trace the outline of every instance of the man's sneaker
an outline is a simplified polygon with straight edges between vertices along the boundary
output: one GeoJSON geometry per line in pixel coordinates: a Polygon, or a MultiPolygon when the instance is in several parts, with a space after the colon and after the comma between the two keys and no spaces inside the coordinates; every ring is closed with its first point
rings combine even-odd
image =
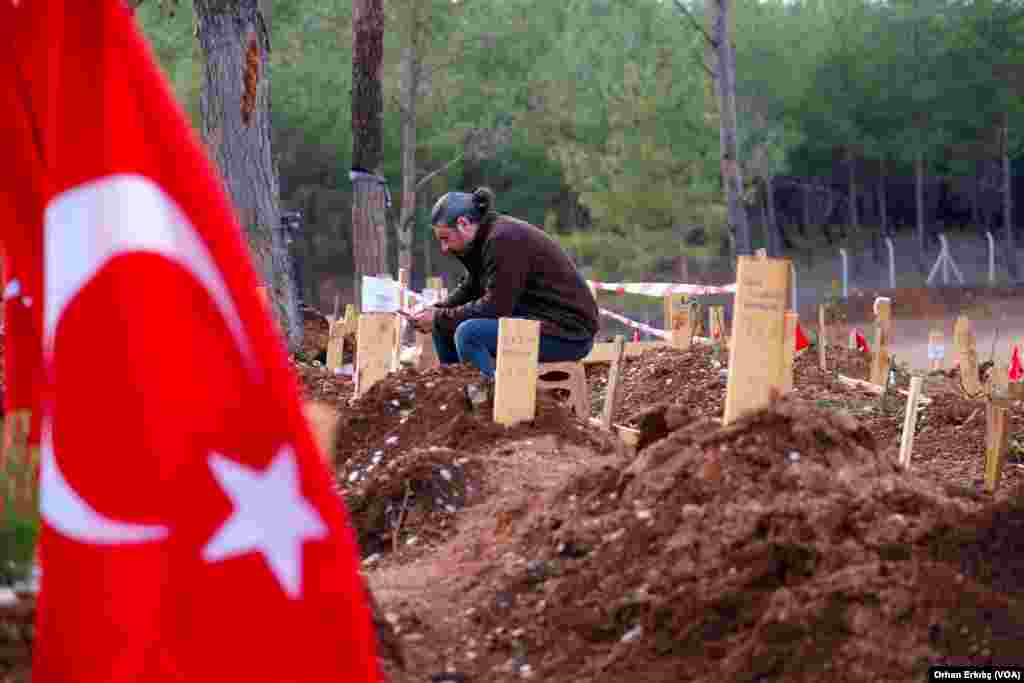
{"type": "Polygon", "coordinates": [[[494,383],[493,379],[483,378],[480,382],[464,386],[464,394],[470,411],[478,411],[485,408],[488,403],[493,404],[494,390],[494,383]]]}

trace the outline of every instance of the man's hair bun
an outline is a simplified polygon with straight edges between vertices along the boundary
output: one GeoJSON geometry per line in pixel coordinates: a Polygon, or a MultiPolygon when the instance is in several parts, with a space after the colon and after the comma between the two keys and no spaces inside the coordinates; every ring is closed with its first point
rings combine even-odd
{"type": "Polygon", "coordinates": [[[472,193],[474,206],[483,218],[492,212],[494,204],[494,194],[492,190],[486,187],[479,187],[472,193]]]}

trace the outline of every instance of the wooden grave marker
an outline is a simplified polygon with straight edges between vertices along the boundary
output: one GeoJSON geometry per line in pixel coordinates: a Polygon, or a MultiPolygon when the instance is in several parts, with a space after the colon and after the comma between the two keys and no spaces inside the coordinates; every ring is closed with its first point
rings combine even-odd
{"type": "Polygon", "coordinates": [[[617,335],[613,343],[613,355],[609,371],[601,422],[602,428],[607,431],[611,430],[613,416],[618,403],[620,391],[620,376],[625,347],[625,341],[623,335],[617,335]]]}
{"type": "Polygon", "coordinates": [[[874,303],[874,312],[876,317],[874,347],[872,351],[872,360],[870,372],[870,381],[881,386],[885,386],[888,378],[891,362],[889,351],[891,332],[891,299],[884,297],[877,297],[874,303]]]}
{"type": "Polygon", "coordinates": [[[943,369],[945,356],[945,345],[944,332],[939,329],[934,329],[929,332],[928,347],[929,371],[940,371],[943,369]]]}
{"type": "Polygon", "coordinates": [[[915,435],[918,410],[920,405],[920,397],[923,379],[920,375],[911,377],[909,396],[906,405],[906,410],[900,444],[898,461],[905,469],[909,469],[915,435]]]}
{"type": "Polygon", "coordinates": [[[385,378],[392,367],[394,355],[394,339],[397,333],[396,316],[390,313],[364,313],[359,317],[358,325],[355,377],[355,395],[360,398],[377,382],[385,378]]]}
{"type": "Polygon", "coordinates": [[[826,306],[823,304],[818,306],[818,343],[819,367],[822,372],[828,372],[827,357],[827,347],[829,340],[828,328],[826,318],[826,306]]]}
{"type": "Polygon", "coordinates": [[[780,386],[782,393],[790,393],[794,387],[794,373],[796,334],[799,318],[798,314],[792,311],[786,311],[784,319],[784,339],[782,352],[783,356],[781,368],[780,386]]]}
{"type": "Polygon", "coordinates": [[[536,413],[536,403],[540,323],[534,320],[507,318],[500,318],[499,323],[498,349],[496,370],[493,420],[507,427],[533,420],[536,413]]]}
{"type": "Polygon", "coordinates": [[[998,487],[1000,481],[1003,458],[1007,448],[1009,431],[1008,426],[1009,409],[1005,401],[991,400],[987,402],[986,413],[987,434],[986,439],[985,490],[990,493],[994,493],[998,487]]]}
{"type": "Polygon", "coordinates": [[[983,391],[978,374],[978,367],[976,345],[974,335],[970,328],[970,322],[968,316],[962,315],[957,318],[954,329],[954,341],[960,365],[960,379],[963,390],[970,398],[979,398],[983,391]]]}
{"type": "Polygon", "coordinates": [[[744,415],[768,406],[771,401],[773,391],[779,391],[782,372],[787,285],[790,277],[790,262],[785,259],[760,259],[748,256],[739,256],[738,263],[733,328],[729,352],[728,379],[723,424],[728,425],[744,415]]]}

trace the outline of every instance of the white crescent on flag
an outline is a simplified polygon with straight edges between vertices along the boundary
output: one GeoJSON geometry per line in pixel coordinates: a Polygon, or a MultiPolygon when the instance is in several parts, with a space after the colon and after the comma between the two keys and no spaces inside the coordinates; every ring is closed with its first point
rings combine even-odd
{"type": "MultiPolygon", "coordinates": [[[[113,175],[84,184],[55,196],[46,207],[44,219],[44,362],[52,362],[57,327],[65,310],[78,293],[114,258],[129,253],[154,253],[176,263],[194,276],[210,294],[239,346],[243,360],[251,370],[255,367],[239,313],[220,273],[194,227],[180,208],[155,182],[137,175],[113,175]]],[[[56,530],[73,540],[97,545],[147,542],[165,538],[170,531],[164,526],[133,524],[105,517],[89,505],[69,483],[61,471],[53,445],[51,416],[43,416],[41,434],[40,512],[44,520],[56,530]]]]}
{"type": "Polygon", "coordinates": [[[251,362],[250,349],[240,317],[219,271],[194,227],[175,201],[150,179],[141,176],[122,174],[94,180],[59,194],[47,204],[44,219],[44,353],[52,354],[56,328],[62,314],[76,294],[113,258],[132,252],[147,252],[163,256],[190,272],[208,291],[234,336],[247,363],[251,362]]]}

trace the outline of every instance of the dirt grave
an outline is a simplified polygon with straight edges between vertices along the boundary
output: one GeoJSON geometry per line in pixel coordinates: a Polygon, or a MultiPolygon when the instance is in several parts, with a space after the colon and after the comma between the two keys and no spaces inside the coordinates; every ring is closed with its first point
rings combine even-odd
{"type": "Polygon", "coordinates": [[[922,680],[930,662],[1024,664],[1018,641],[1024,636],[1024,607],[1019,600],[1021,574],[1001,568],[1004,561],[1019,567],[1019,541],[993,524],[1021,528],[1024,510],[1006,503],[995,513],[971,497],[951,496],[933,481],[899,472],[892,459],[878,451],[869,431],[848,415],[818,409],[798,399],[788,399],[722,430],[701,417],[649,448],[634,462],[586,468],[507,524],[499,560],[478,571],[475,582],[461,587],[453,630],[429,629],[422,622],[404,624],[437,649],[438,659],[468,680],[648,681],[779,680],[922,680]],[[965,558],[952,551],[965,543],[974,549],[965,558]]]}
{"type": "MultiPolygon", "coordinates": [[[[664,403],[676,405],[684,404],[692,406],[703,415],[720,417],[725,395],[726,378],[724,372],[728,356],[723,352],[719,358],[710,346],[694,345],[690,349],[682,350],[666,347],[649,350],[638,356],[624,359],[620,378],[621,388],[619,403],[613,417],[613,423],[632,425],[643,410],[653,405],[664,403]]],[[[587,365],[587,373],[591,391],[592,412],[598,416],[603,409],[609,366],[608,362],[587,365]]]]}
{"type": "Polygon", "coordinates": [[[346,499],[364,556],[381,565],[425,553],[456,531],[455,516],[467,506],[480,503],[490,493],[483,470],[491,466],[490,458],[502,458],[502,444],[550,437],[555,444],[564,444],[596,454],[613,453],[616,441],[572,415],[567,405],[542,393],[538,399],[536,419],[509,429],[493,422],[489,407],[481,412],[470,411],[462,393],[466,384],[480,380],[479,372],[466,366],[447,366],[424,372],[408,369],[396,372],[370,389],[363,397],[340,409],[335,455],[340,489],[346,499]]]}

